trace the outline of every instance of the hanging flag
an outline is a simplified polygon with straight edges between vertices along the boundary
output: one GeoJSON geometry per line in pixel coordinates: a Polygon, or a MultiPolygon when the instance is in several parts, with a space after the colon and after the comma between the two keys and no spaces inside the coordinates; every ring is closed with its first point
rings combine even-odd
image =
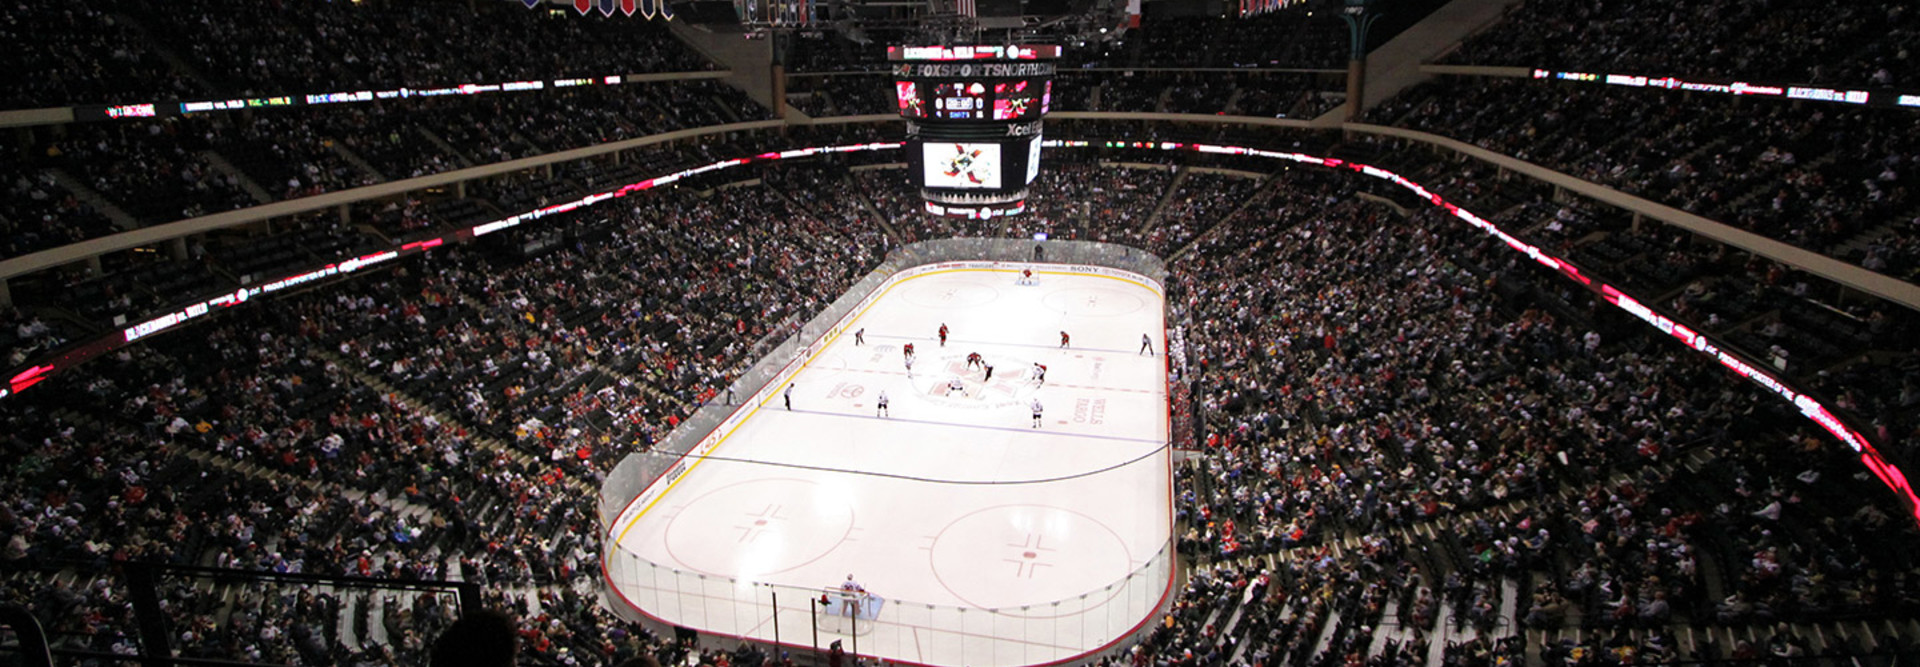
{"type": "Polygon", "coordinates": [[[524,4],[530,9],[534,9],[539,5],[545,0],[523,0],[524,4]]]}
{"type": "Polygon", "coordinates": [[[660,0],[638,0],[639,10],[642,16],[649,20],[653,19],[656,13],[656,6],[660,0]]]}
{"type": "Polygon", "coordinates": [[[625,15],[630,17],[637,11],[636,0],[620,0],[621,9],[625,15]]]}
{"type": "Polygon", "coordinates": [[[574,6],[577,12],[583,15],[587,14],[593,8],[593,0],[574,0],[574,6]]]}
{"type": "Polygon", "coordinates": [[[618,0],[600,0],[598,1],[600,11],[604,17],[610,17],[617,9],[618,0]]]}
{"type": "Polygon", "coordinates": [[[667,0],[658,0],[658,5],[659,15],[665,20],[672,21],[675,17],[674,15],[670,10],[667,0]]]}

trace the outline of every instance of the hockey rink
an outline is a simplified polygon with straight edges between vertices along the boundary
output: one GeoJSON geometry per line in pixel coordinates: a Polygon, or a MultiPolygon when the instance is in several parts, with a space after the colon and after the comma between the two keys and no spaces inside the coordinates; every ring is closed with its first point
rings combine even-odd
{"type": "Polygon", "coordinates": [[[946,665],[1022,665],[1064,660],[1100,648],[1132,630],[1159,604],[1170,580],[1170,493],[1163,297],[1153,283],[1041,264],[1034,284],[1019,284],[1014,270],[973,268],[931,271],[896,281],[806,360],[792,380],[791,409],[776,389],[743,422],[650,501],[635,504],[611,527],[620,548],[608,559],[608,577],[625,601],[660,620],[706,633],[774,640],[801,650],[841,640],[848,650],[893,661],[946,665]],[[850,575],[874,598],[829,594],[826,606],[817,603],[824,590],[838,591],[850,575]],[[1140,352],[1143,333],[1152,341],[1153,356],[1140,352]],[[902,346],[911,343],[916,353],[910,370],[902,346]],[[1038,427],[1031,415],[1036,398],[1043,405],[1038,427]],[[889,398],[888,415],[877,414],[881,394],[889,398]],[[976,352],[993,371],[966,362],[976,352]],[[950,329],[944,347],[936,334],[943,323],[950,329]]]}

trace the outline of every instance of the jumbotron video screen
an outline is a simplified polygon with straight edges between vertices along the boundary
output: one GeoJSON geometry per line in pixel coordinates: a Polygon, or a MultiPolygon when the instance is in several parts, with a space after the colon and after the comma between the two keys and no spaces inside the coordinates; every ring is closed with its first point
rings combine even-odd
{"type": "Polygon", "coordinates": [[[985,218],[1024,213],[1028,186],[1038,176],[1043,117],[1050,111],[1058,45],[977,45],[973,46],[889,46],[889,59],[894,65],[894,91],[900,116],[908,122],[907,156],[911,174],[932,214],[985,218]]]}

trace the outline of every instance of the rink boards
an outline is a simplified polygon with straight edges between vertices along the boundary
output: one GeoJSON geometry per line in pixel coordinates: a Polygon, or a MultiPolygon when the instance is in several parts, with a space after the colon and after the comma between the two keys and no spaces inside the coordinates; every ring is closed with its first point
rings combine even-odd
{"type": "Polygon", "coordinates": [[[1141,275],[1109,268],[1025,263],[949,262],[904,269],[877,288],[626,507],[610,528],[620,546],[608,559],[608,577],[625,602],[661,621],[714,633],[771,640],[773,623],[810,630],[819,618],[804,600],[854,574],[869,591],[891,602],[867,628],[840,628],[847,640],[859,633],[863,652],[898,661],[931,664],[1036,664],[1085,654],[1128,632],[1160,604],[1169,580],[1171,522],[1163,327],[1165,306],[1159,284],[1141,275]],[[908,342],[917,348],[910,376],[900,347],[908,342]],[[882,391],[890,397],[889,416],[878,416],[875,400],[882,391]],[[1017,285],[1018,272],[1031,268],[1039,284],[1017,285]],[[943,322],[954,332],[944,348],[934,333],[943,322]],[[1038,429],[1030,414],[1034,398],[1045,405],[1038,429]],[[965,362],[969,353],[979,353],[995,372],[965,362]],[[1149,336],[1155,357],[1139,351],[1141,334],[1149,336]],[[1058,346],[1060,330],[1073,335],[1070,347],[1058,346]],[[792,409],[782,399],[793,384],[792,409]]]}

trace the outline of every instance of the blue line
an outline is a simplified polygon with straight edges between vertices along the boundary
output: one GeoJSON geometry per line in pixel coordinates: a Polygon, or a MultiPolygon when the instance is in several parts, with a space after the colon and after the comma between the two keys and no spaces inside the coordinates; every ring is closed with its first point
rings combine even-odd
{"type": "MultiPolygon", "coordinates": [[[[874,416],[806,410],[787,410],[784,412],[868,420],[912,423],[959,428],[994,430],[1041,435],[1057,435],[1041,429],[971,425],[928,420],[885,418],[874,416]]],[[[1162,440],[1081,434],[1065,434],[1075,437],[1128,442],[1136,442],[1160,445],[1166,443],[1162,440]]]]}

